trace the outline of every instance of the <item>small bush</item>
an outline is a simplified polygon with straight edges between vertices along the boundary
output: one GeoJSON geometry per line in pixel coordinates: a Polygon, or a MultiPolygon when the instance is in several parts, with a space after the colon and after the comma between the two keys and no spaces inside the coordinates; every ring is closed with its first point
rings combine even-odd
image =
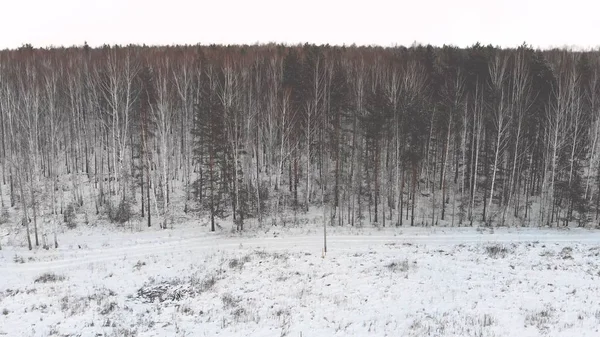
{"type": "Polygon", "coordinates": [[[17,263],[21,264],[25,263],[25,259],[21,256],[17,255],[15,255],[13,259],[14,262],[17,263]]]}
{"type": "Polygon", "coordinates": [[[200,290],[204,292],[205,291],[209,290],[214,287],[214,286],[217,282],[217,280],[215,276],[213,275],[209,276],[208,276],[203,279],[200,284],[200,290]]]}
{"type": "Polygon", "coordinates": [[[276,252],[272,254],[272,258],[275,260],[280,260],[287,261],[289,258],[289,253],[278,253],[276,252]]]}
{"type": "Polygon", "coordinates": [[[76,219],[76,206],[78,206],[74,203],[69,203],[63,213],[63,216],[64,222],[69,229],[73,229],[77,226],[76,219]]]}
{"type": "Polygon", "coordinates": [[[484,314],[482,318],[481,319],[481,323],[483,327],[487,327],[492,326],[495,322],[495,321],[492,316],[488,314],[484,314]]]}
{"type": "Polygon", "coordinates": [[[410,269],[410,265],[408,261],[409,260],[404,260],[400,262],[392,262],[386,266],[390,271],[395,272],[406,272],[410,269]]]}
{"type": "Polygon", "coordinates": [[[491,245],[486,247],[485,250],[487,255],[492,258],[503,258],[509,253],[509,249],[499,244],[494,244],[496,245],[491,245]]]}
{"type": "Polygon", "coordinates": [[[230,269],[242,269],[245,263],[252,261],[250,255],[247,255],[242,258],[234,258],[230,260],[228,264],[230,269]]]}
{"type": "Polygon", "coordinates": [[[115,207],[112,203],[108,202],[106,208],[107,215],[110,222],[119,224],[123,224],[127,222],[132,218],[133,214],[131,207],[131,202],[127,200],[121,200],[117,206],[115,207]]]}
{"type": "Polygon", "coordinates": [[[1,212],[0,215],[0,224],[4,224],[9,222],[10,220],[10,215],[7,207],[3,207],[1,212]]]}
{"type": "Polygon", "coordinates": [[[242,318],[248,314],[244,308],[236,308],[232,313],[233,316],[235,321],[238,322],[242,321],[242,318]]]}
{"type": "Polygon", "coordinates": [[[536,326],[539,330],[544,330],[548,328],[548,324],[552,321],[556,310],[550,306],[545,309],[527,314],[525,318],[525,326],[536,326]]]}
{"type": "Polygon", "coordinates": [[[169,300],[171,301],[180,299],[182,293],[179,287],[174,288],[173,282],[161,282],[163,283],[152,285],[146,285],[137,290],[137,296],[147,302],[151,303],[156,301],[163,302],[169,300]]]}
{"type": "Polygon", "coordinates": [[[138,260],[138,262],[134,265],[134,269],[140,270],[142,267],[146,265],[146,263],[140,260],[138,260]]]}
{"type": "Polygon", "coordinates": [[[100,309],[100,314],[102,315],[106,315],[110,313],[116,309],[118,307],[117,303],[111,301],[111,302],[105,304],[101,310],[100,309]]]}
{"type": "Polygon", "coordinates": [[[546,249],[542,251],[539,255],[539,256],[546,257],[551,257],[555,256],[555,255],[554,251],[553,251],[549,249],[546,249]]]}
{"type": "Polygon", "coordinates": [[[2,314],[6,316],[6,315],[10,314],[9,313],[8,309],[4,308],[2,311],[2,314]]]}
{"type": "Polygon", "coordinates": [[[88,309],[90,305],[90,301],[89,297],[85,297],[65,296],[60,300],[60,306],[62,311],[70,316],[78,315],[84,312],[88,309]]]}
{"type": "Polygon", "coordinates": [[[232,295],[227,293],[222,296],[222,300],[223,304],[226,309],[233,308],[237,307],[239,302],[242,300],[239,298],[237,298],[232,295]]]}
{"type": "Polygon", "coordinates": [[[55,274],[53,273],[45,273],[41,275],[33,282],[36,283],[46,283],[62,281],[66,278],[64,276],[55,274]]]}
{"type": "Polygon", "coordinates": [[[128,337],[133,337],[138,335],[137,329],[129,328],[119,328],[117,329],[113,329],[113,331],[111,335],[107,335],[109,336],[128,337]]]}
{"type": "MultiPolygon", "coordinates": [[[[269,258],[276,260],[288,261],[289,257],[289,253],[285,252],[286,253],[280,253],[276,252],[270,253],[263,250],[256,250],[252,253],[257,257],[262,260],[269,258]]],[[[244,262],[249,262],[251,259],[250,255],[248,255],[244,257],[244,262]]]]}
{"type": "Polygon", "coordinates": [[[141,299],[145,302],[152,302],[179,301],[186,298],[192,298],[203,292],[207,291],[215,285],[217,281],[213,274],[201,279],[194,277],[187,279],[174,278],[163,281],[159,283],[153,280],[151,280],[137,291],[137,297],[141,299]]]}
{"type": "Polygon", "coordinates": [[[236,258],[229,260],[229,268],[234,269],[241,269],[243,266],[243,262],[236,258]]]}
{"type": "Polygon", "coordinates": [[[561,250],[560,255],[562,259],[573,259],[572,255],[573,249],[570,247],[565,247],[561,250]]]}
{"type": "Polygon", "coordinates": [[[254,253],[259,259],[264,259],[268,257],[269,255],[269,253],[263,250],[255,250],[254,253]]]}
{"type": "Polygon", "coordinates": [[[176,309],[177,311],[186,315],[193,316],[195,313],[193,309],[187,305],[186,304],[182,304],[180,305],[176,305],[176,309]]]}

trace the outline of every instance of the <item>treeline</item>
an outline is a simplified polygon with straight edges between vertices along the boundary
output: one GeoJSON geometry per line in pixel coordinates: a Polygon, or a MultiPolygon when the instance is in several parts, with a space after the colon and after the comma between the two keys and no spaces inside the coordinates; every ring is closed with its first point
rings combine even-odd
{"type": "Polygon", "coordinates": [[[598,219],[600,183],[598,140],[600,132],[600,52],[580,52],[558,49],[540,52],[525,45],[515,49],[501,49],[477,44],[469,48],[414,46],[409,48],[343,47],[305,45],[126,47],[34,49],[30,46],[0,52],[0,103],[2,187],[11,200],[1,200],[4,207],[19,205],[24,219],[33,217],[35,229],[39,215],[62,213],[67,205],[93,204],[98,213],[107,207],[117,213],[131,208],[151,224],[154,218],[164,225],[176,210],[213,218],[231,215],[240,231],[246,220],[290,211],[301,212],[323,206],[332,225],[376,223],[385,226],[487,223],[499,225],[554,225],[575,221],[582,225],[598,219]],[[91,181],[92,193],[83,191],[83,181],[91,181]],[[173,195],[182,195],[185,203],[174,203],[173,195]],[[61,187],[67,176],[72,188],[61,187]]]}

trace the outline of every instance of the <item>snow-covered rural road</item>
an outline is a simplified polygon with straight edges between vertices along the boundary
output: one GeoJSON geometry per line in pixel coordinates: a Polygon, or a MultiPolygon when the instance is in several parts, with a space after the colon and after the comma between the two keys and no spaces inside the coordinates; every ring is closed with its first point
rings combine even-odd
{"type": "MultiPolygon", "coordinates": [[[[137,239],[133,233],[121,239],[91,236],[70,239],[65,248],[57,250],[39,250],[31,252],[21,249],[15,251],[7,246],[0,254],[4,256],[0,263],[0,275],[18,272],[35,272],[74,268],[84,265],[109,262],[121,259],[131,259],[154,255],[180,253],[191,253],[212,250],[234,250],[242,247],[273,251],[283,249],[287,250],[320,253],[323,245],[323,235],[297,235],[291,234],[279,237],[231,237],[203,232],[193,232],[178,230],[145,233],[141,239],[137,239]],[[11,261],[15,253],[30,261],[22,264],[11,261]]],[[[545,243],[600,243],[600,232],[587,230],[550,230],[546,229],[508,230],[497,230],[493,233],[487,232],[478,232],[473,229],[428,229],[417,228],[401,231],[375,231],[352,235],[328,235],[327,242],[329,253],[367,250],[381,246],[398,244],[447,245],[489,243],[493,242],[500,243],[536,242],[545,243]]]]}

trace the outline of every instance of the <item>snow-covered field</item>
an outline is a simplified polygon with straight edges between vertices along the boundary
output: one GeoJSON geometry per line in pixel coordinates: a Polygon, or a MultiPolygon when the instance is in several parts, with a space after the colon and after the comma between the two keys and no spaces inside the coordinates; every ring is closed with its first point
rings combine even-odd
{"type": "Polygon", "coordinates": [[[59,250],[28,250],[5,245],[0,253],[0,335],[15,336],[422,336],[600,336],[600,232],[587,230],[509,229],[482,230],[470,229],[356,229],[332,228],[328,240],[329,253],[323,256],[321,228],[277,232],[272,229],[247,236],[207,233],[205,228],[188,224],[168,230],[146,229],[141,232],[79,228],[61,236],[59,250]]]}

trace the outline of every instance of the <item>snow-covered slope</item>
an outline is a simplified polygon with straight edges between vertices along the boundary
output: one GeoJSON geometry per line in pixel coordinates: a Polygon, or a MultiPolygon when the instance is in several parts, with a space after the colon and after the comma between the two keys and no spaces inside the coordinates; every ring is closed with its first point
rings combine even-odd
{"type": "Polygon", "coordinates": [[[206,233],[206,229],[181,224],[172,230],[150,229],[143,232],[117,233],[88,228],[64,234],[58,250],[41,250],[30,252],[22,248],[5,247],[0,253],[0,335],[15,336],[230,336],[589,336],[600,336],[600,233],[584,230],[497,229],[493,231],[469,229],[357,229],[331,228],[327,255],[322,252],[322,237],[317,226],[307,234],[272,230],[250,238],[206,233]]]}

